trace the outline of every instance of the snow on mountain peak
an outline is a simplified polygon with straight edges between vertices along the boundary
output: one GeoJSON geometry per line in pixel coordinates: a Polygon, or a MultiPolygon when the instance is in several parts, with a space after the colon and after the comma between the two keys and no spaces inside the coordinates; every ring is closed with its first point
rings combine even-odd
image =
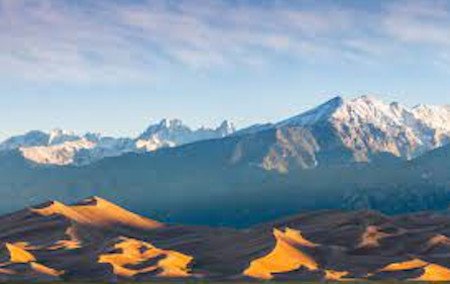
{"type": "Polygon", "coordinates": [[[340,107],[346,102],[341,96],[337,96],[313,109],[301,114],[280,122],[276,125],[278,126],[293,125],[304,126],[308,125],[312,125],[321,121],[326,120],[340,107]]]}
{"type": "Polygon", "coordinates": [[[179,119],[165,119],[149,126],[137,139],[104,137],[100,134],[90,133],[80,136],[72,132],[56,129],[46,133],[39,131],[32,131],[22,135],[12,137],[0,144],[0,151],[19,149],[27,159],[38,163],[62,165],[71,164],[81,165],[88,164],[106,157],[118,156],[130,152],[142,152],[153,151],[163,147],[173,147],[202,140],[217,139],[235,134],[243,135],[275,128],[296,126],[305,127],[313,131],[319,140],[329,142],[323,147],[329,147],[330,151],[337,147],[346,147],[354,155],[355,161],[368,162],[374,154],[388,154],[407,159],[413,158],[425,152],[450,143],[450,106],[438,106],[420,105],[410,108],[396,102],[386,103],[374,96],[362,96],[352,99],[347,99],[338,96],[306,112],[275,124],[258,125],[236,132],[234,125],[225,119],[217,128],[201,127],[193,130],[179,119]]]}
{"type": "Polygon", "coordinates": [[[229,122],[228,120],[224,120],[216,130],[217,131],[224,137],[232,134],[236,131],[236,129],[233,123],[229,122]]]}
{"type": "Polygon", "coordinates": [[[185,125],[180,119],[164,119],[157,124],[149,126],[146,131],[141,134],[137,139],[137,143],[136,144],[139,149],[143,149],[150,151],[163,147],[172,147],[203,140],[221,138],[232,134],[235,130],[233,125],[227,121],[225,121],[218,127],[214,129],[202,127],[194,130],[185,125]]]}
{"type": "Polygon", "coordinates": [[[337,97],[316,108],[287,120],[280,122],[278,126],[290,125],[295,126],[313,127],[320,122],[330,123],[334,128],[345,146],[352,150],[357,161],[369,161],[371,155],[377,153],[387,153],[409,159],[450,142],[450,111],[448,107],[422,105],[413,108],[409,108],[396,102],[386,103],[379,99],[371,96],[363,96],[347,100],[337,97]]]}
{"type": "Polygon", "coordinates": [[[75,141],[80,139],[81,137],[77,135],[73,132],[60,129],[54,129],[49,132],[49,140],[47,144],[50,145],[56,145],[61,144],[65,142],[75,141]]]}
{"type": "Polygon", "coordinates": [[[34,130],[26,133],[22,135],[16,136],[11,137],[4,141],[0,145],[0,151],[8,151],[16,149],[23,147],[42,146],[47,144],[49,139],[49,135],[41,131],[34,130]]]}

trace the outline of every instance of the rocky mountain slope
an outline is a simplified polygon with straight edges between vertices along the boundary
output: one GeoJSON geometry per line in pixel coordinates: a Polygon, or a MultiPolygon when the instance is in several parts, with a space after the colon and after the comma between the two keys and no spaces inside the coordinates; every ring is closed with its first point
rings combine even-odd
{"type": "Polygon", "coordinates": [[[303,214],[241,230],[165,224],[139,216],[99,197],[93,197],[71,205],[66,205],[56,201],[48,202],[0,217],[0,280],[5,281],[131,281],[181,279],[200,279],[236,281],[255,280],[303,280],[326,281],[371,280],[401,280],[450,281],[450,263],[447,256],[450,249],[450,220],[449,216],[427,213],[390,217],[371,211],[325,211],[303,214]]]}
{"type": "Polygon", "coordinates": [[[386,153],[406,159],[411,159],[430,150],[440,147],[449,143],[450,139],[450,106],[431,106],[421,105],[411,108],[406,107],[394,102],[387,104],[373,97],[363,96],[352,100],[347,100],[337,97],[311,111],[278,123],[277,127],[302,126],[314,128],[318,125],[325,124],[329,125],[342,143],[352,152],[355,160],[359,162],[370,161],[372,156],[381,153],[386,153]]]}
{"type": "Polygon", "coordinates": [[[337,97],[309,111],[273,124],[254,125],[236,132],[233,125],[225,121],[215,129],[201,128],[193,131],[179,120],[162,120],[159,124],[152,125],[136,138],[114,138],[91,134],[81,136],[59,130],[47,134],[39,131],[33,131],[24,135],[11,138],[0,144],[0,151],[9,151],[19,149],[26,159],[38,164],[53,165],[87,165],[105,158],[119,156],[130,152],[139,153],[147,152],[167,147],[174,147],[203,140],[224,138],[231,135],[238,136],[258,135],[263,136],[269,131],[276,131],[276,141],[266,154],[261,157],[258,165],[267,170],[286,172],[292,167],[311,168],[332,163],[344,164],[353,163],[368,163],[388,158],[411,159],[429,151],[448,144],[450,140],[450,107],[421,105],[411,108],[395,103],[385,103],[373,97],[364,96],[353,99],[345,99],[337,97]]]}

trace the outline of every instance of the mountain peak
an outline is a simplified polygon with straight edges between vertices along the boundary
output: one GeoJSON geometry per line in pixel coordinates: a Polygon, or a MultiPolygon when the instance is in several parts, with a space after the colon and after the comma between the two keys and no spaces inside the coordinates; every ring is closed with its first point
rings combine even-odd
{"type": "Polygon", "coordinates": [[[65,142],[79,140],[80,136],[77,135],[73,132],[64,130],[57,128],[52,130],[49,133],[49,138],[48,145],[52,145],[61,144],[65,142]]]}
{"type": "Polygon", "coordinates": [[[183,124],[182,120],[176,118],[170,119],[165,118],[161,120],[158,125],[162,128],[167,128],[171,129],[183,127],[188,127],[183,124]]]}
{"type": "Polygon", "coordinates": [[[367,103],[380,102],[381,100],[375,96],[371,95],[362,95],[358,97],[357,97],[351,100],[354,101],[362,101],[367,103]]]}
{"type": "Polygon", "coordinates": [[[341,96],[334,96],[334,97],[323,104],[324,105],[328,104],[337,105],[342,105],[345,101],[345,99],[341,96]]]}
{"type": "Polygon", "coordinates": [[[341,96],[337,96],[333,98],[313,109],[283,121],[277,124],[277,126],[294,125],[302,126],[315,124],[320,121],[326,120],[340,107],[346,102],[341,96]]]}
{"type": "Polygon", "coordinates": [[[339,137],[344,147],[351,150],[354,154],[356,162],[367,162],[371,160],[371,156],[381,153],[388,153],[406,159],[411,159],[425,152],[449,143],[450,139],[450,109],[443,106],[434,106],[422,105],[411,108],[406,107],[397,102],[386,103],[376,97],[368,95],[345,100],[340,97],[335,97],[313,109],[278,123],[275,127],[293,126],[312,127],[322,123],[328,124],[334,132],[329,134],[335,137],[339,137]]]}
{"type": "Polygon", "coordinates": [[[18,149],[22,147],[29,147],[45,145],[48,142],[49,136],[47,133],[40,131],[36,130],[32,130],[22,135],[14,136],[7,139],[0,144],[0,151],[8,151],[18,149]]]}
{"type": "Polygon", "coordinates": [[[228,121],[229,120],[224,120],[216,130],[220,132],[225,136],[229,135],[235,132],[236,130],[234,124],[228,121]]]}

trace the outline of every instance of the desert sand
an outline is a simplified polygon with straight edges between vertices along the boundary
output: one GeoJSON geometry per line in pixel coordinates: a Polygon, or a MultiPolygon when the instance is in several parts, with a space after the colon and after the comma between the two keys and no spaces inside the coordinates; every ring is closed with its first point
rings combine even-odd
{"type": "Polygon", "coordinates": [[[136,281],[158,279],[261,280],[330,280],[337,281],[360,280],[404,280],[435,281],[450,280],[450,217],[433,213],[422,213],[391,217],[370,211],[343,212],[339,211],[322,211],[299,215],[245,229],[219,228],[166,224],[140,216],[98,197],[93,197],[71,205],[52,201],[0,217],[0,281],[16,280],[67,281],[136,281]]]}

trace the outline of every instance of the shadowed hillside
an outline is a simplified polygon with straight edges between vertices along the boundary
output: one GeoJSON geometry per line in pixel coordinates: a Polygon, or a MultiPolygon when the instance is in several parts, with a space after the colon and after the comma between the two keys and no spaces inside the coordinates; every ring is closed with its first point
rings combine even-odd
{"type": "MultiPolygon", "coordinates": [[[[278,149],[280,133],[270,130],[262,133],[200,142],[176,148],[164,149],[145,155],[130,154],[120,157],[107,159],[86,167],[36,167],[13,152],[3,153],[0,158],[0,191],[3,197],[0,201],[0,209],[2,213],[12,212],[30,204],[55,199],[70,203],[90,195],[103,196],[121,205],[129,207],[146,216],[154,216],[163,221],[191,224],[220,225],[242,227],[302,211],[322,209],[375,209],[390,214],[430,210],[445,210],[450,200],[450,173],[447,169],[449,147],[439,148],[411,161],[392,160],[388,163],[381,161],[368,164],[325,165],[305,170],[302,165],[307,164],[309,155],[289,147],[297,156],[289,161],[289,172],[281,173],[264,169],[261,164],[269,158],[271,165],[288,165],[274,158],[273,149],[278,149]]],[[[304,135],[304,129],[297,129],[304,135]]]]}

